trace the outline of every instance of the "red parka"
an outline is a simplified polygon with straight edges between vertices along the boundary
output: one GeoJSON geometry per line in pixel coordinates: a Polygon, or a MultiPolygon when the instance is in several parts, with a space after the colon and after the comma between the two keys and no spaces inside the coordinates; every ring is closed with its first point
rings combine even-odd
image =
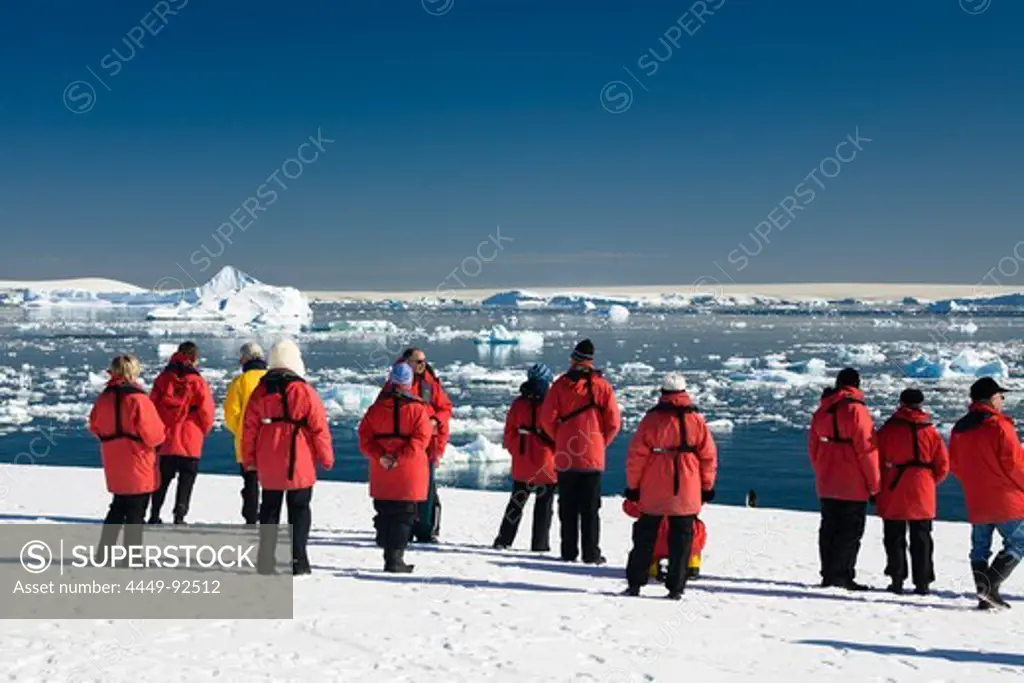
{"type": "Polygon", "coordinates": [[[157,453],[161,455],[174,455],[195,458],[201,457],[204,438],[212,429],[214,422],[214,404],[211,390],[186,354],[175,353],[166,367],[155,380],[150,395],[152,401],[166,428],[165,438],[157,453]]]}
{"type": "Polygon", "coordinates": [[[859,389],[844,386],[821,400],[820,406],[813,415],[809,432],[809,457],[815,475],[818,498],[865,502],[880,491],[880,476],[878,454],[874,439],[874,425],[859,389]]]}
{"type": "Polygon", "coordinates": [[[420,398],[431,407],[431,415],[436,421],[436,427],[432,427],[432,436],[426,452],[430,463],[436,465],[442,458],[449,439],[450,423],[453,407],[452,403],[432,367],[428,364],[422,374],[414,374],[412,393],[420,398]]]}
{"type": "Polygon", "coordinates": [[[1024,519],[1024,456],[1012,418],[1000,413],[988,404],[976,403],[971,405],[968,414],[960,419],[953,428],[950,443],[951,464],[953,473],[961,483],[965,497],[969,522],[977,524],[990,524],[1024,519]]]}
{"type": "Polygon", "coordinates": [[[105,389],[97,399],[90,414],[89,429],[100,441],[101,455],[108,491],[116,495],[134,495],[150,493],[160,487],[159,470],[155,449],[164,439],[165,427],[151,401],[140,387],[121,378],[114,378],[109,381],[105,389]]]}
{"type": "Polygon", "coordinates": [[[360,450],[369,460],[370,496],[377,500],[392,501],[421,502],[427,499],[429,476],[427,449],[432,437],[431,407],[415,395],[387,385],[367,411],[358,427],[360,450]],[[391,455],[397,462],[391,469],[386,469],[380,459],[386,454],[391,455]]]}
{"type": "Polygon", "coordinates": [[[243,466],[248,470],[256,470],[261,487],[267,490],[284,491],[311,488],[316,481],[316,466],[329,470],[334,466],[334,456],[326,411],[316,391],[300,377],[289,371],[279,369],[270,371],[262,378],[250,397],[243,419],[243,466]]]}
{"type": "Polygon", "coordinates": [[[574,363],[568,372],[558,378],[549,390],[541,407],[541,424],[544,431],[555,438],[555,471],[605,471],[605,451],[620,430],[620,411],[611,385],[590,362],[574,363]]]}
{"type": "Polygon", "coordinates": [[[903,406],[878,430],[877,441],[881,472],[881,488],[876,500],[878,514],[882,519],[910,521],[935,519],[936,514],[936,488],[947,476],[949,469],[949,456],[942,437],[931,423],[926,412],[903,406]]]}
{"type": "Polygon", "coordinates": [[[702,505],[701,491],[714,488],[717,470],[717,448],[703,417],[696,411],[687,392],[663,393],[657,406],[645,415],[630,443],[626,463],[627,488],[640,490],[639,508],[643,514],[652,515],[681,516],[698,514],[702,505]]]}
{"type": "Polygon", "coordinates": [[[515,399],[511,405],[506,418],[503,443],[505,448],[512,456],[512,480],[532,485],[551,485],[557,482],[554,467],[554,440],[540,427],[539,416],[542,400],[539,396],[524,395],[515,399]]]}

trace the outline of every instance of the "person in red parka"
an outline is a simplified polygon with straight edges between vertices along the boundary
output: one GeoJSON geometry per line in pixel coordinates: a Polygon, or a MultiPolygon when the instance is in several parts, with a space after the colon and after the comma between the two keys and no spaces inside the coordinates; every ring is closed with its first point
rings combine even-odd
{"type": "Polygon", "coordinates": [[[429,466],[429,488],[427,498],[418,506],[416,519],[413,526],[411,540],[422,542],[436,543],[440,534],[441,505],[437,492],[435,476],[436,468],[444,454],[449,438],[452,403],[431,365],[427,362],[425,354],[420,348],[409,348],[404,351],[400,360],[409,365],[415,374],[410,392],[431,407],[432,436],[427,451],[429,466]]]}
{"type": "Polygon", "coordinates": [[[549,538],[556,479],[554,469],[554,440],[540,428],[538,413],[553,377],[551,369],[546,364],[535,364],[529,369],[526,382],[521,385],[520,394],[511,405],[506,418],[503,445],[512,457],[513,490],[493,546],[496,550],[512,547],[530,492],[536,493],[532,530],[531,551],[546,552],[550,550],[549,538]]]}
{"type": "Polygon", "coordinates": [[[857,591],[870,589],[855,581],[855,565],[865,527],[867,502],[880,491],[880,475],[877,450],[874,439],[874,425],[860,389],[860,374],[852,368],[845,368],[837,374],[834,393],[822,396],[821,403],[812,418],[808,439],[810,461],[815,474],[816,488],[821,507],[821,524],[819,533],[822,587],[836,586],[857,591]]]}
{"type": "Polygon", "coordinates": [[[259,510],[260,534],[260,571],[272,571],[274,546],[283,503],[287,504],[288,522],[292,529],[292,569],[294,575],[310,574],[307,544],[311,523],[311,501],[317,466],[330,471],[334,463],[331,436],[325,408],[317,392],[303,378],[306,372],[298,345],[289,340],[282,340],[271,349],[267,370],[249,399],[243,419],[243,465],[246,470],[255,470],[263,492],[259,510]]]}
{"type": "Polygon", "coordinates": [[[183,524],[188,512],[205,436],[211,431],[214,423],[214,404],[211,390],[196,368],[199,354],[198,347],[192,342],[183,342],[171,357],[167,366],[154,381],[150,396],[166,428],[163,444],[159,447],[161,483],[157,491],[153,493],[149,524],[161,524],[160,512],[171,483],[177,475],[178,481],[173,512],[174,524],[183,524]]]}
{"type": "Polygon", "coordinates": [[[694,531],[694,522],[704,502],[713,501],[717,467],[717,451],[714,439],[686,391],[686,382],[683,374],[672,372],[664,378],[659,403],[644,416],[630,443],[626,463],[626,500],[637,503],[641,514],[633,528],[633,546],[626,568],[626,577],[629,584],[625,594],[636,596],[647,582],[660,527],[664,521],[668,521],[668,571],[665,582],[671,599],[680,599],[685,589],[694,531]]]}
{"type": "Polygon", "coordinates": [[[540,411],[542,429],[555,439],[555,468],[558,479],[558,503],[561,532],[561,560],[575,561],[582,545],[582,562],[598,565],[607,562],[600,550],[600,516],[602,475],[605,469],[605,451],[620,430],[620,414],[612,386],[593,365],[595,349],[590,339],[584,339],[572,350],[570,369],[555,381],[545,398],[540,411]]]}
{"type": "Polygon", "coordinates": [[[949,457],[944,441],[922,408],[924,396],[919,389],[905,389],[899,397],[900,404],[895,413],[878,431],[877,440],[881,472],[881,489],[876,498],[877,512],[884,521],[884,544],[887,556],[885,574],[891,577],[890,593],[901,594],[907,575],[907,533],[909,528],[912,575],[916,594],[926,595],[935,578],[933,564],[932,520],[936,517],[936,488],[947,476],[949,469],[949,457]]]}
{"type": "Polygon", "coordinates": [[[369,494],[374,499],[376,540],[384,555],[384,571],[391,573],[410,573],[414,566],[404,562],[404,554],[409,542],[418,503],[427,499],[430,479],[427,450],[432,438],[431,407],[412,391],[414,372],[408,364],[400,361],[391,368],[388,382],[359,424],[358,431],[360,450],[369,460],[369,494]]]}
{"type": "Polygon", "coordinates": [[[125,530],[125,546],[137,546],[142,544],[142,526],[150,496],[159,486],[159,471],[155,449],[164,440],[165,430],[164,425],[151,401],[137,382],[141,372],[141,365],[135,356],[125,354],[114,358],[108,371],[110,378],[104,390],[96,400],[89,417],[89,431],[99,439],[102,462],[108,491],[114,496],[105,520],[100,545],[109,548],[116,543],[122,525],[126,525],[125,530]]]}
{"type": "Polygon", "coordinates": [[[1013,420],[1002,413],[1005,389],[989,376],[976,381],[970,388],[971,405],[968,413],[954,425],[950,442],[951,469],[963,488],[969,521],[972,525],[972,543],[970,558],[982,610],[993,606],[1009,607],[1000,595],[1000,586],[1024,558],[1024,456],[1013,420]],[[989,566],[993,537],[996,530],[1003,537],[1004,546],[989,566]]]}

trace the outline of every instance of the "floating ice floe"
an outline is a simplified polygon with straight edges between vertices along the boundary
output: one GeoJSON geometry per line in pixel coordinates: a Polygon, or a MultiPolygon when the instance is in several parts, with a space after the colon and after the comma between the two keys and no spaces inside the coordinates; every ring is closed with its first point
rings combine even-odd
{"type": "Polygon", "coordinates": [[[381,390],[380,386],[348,383],[341,383],[324,386],[318,391],[330,416],[361,416],[373,404],[381,390]]]}
{"type": "Polygon", "coordinates": [[[776,384],[795,386],[804,386],[820,384],[830,380],[826,377],[827,367],[825,361],[817,358],[796,362],[783,362],[776,356],[766,356],[757,363],[759,367],[751,368],[745,371],[732,372],[729,376],[735,383],[776,384]]]}
{"type": "Polygon", "coordinates": [[[611,323],[619,325],[627,323],[630,316],[630,311],[624,306],[617,304],[612,304],[608,310],[608,318],[611,323]]]}
{"type": "Polygon", "coordinates": [[[492,442],[482,435],[478,435],[474,440],[467,444],[460,446],[454,446],[450,442],[446,448],[441,464],[442,468],[447,464],[466,464],[510,462],[510,456],[501,445],[492,442]]]}
{"type": "Polygon", "coordinates": [[[714,434],[728,434],[733,432],[735,428],[735,425],[733,421],[727,418],[719,418],[721,419],[709,420],[707,424],[708,429],[714,434]]]}
{"type": "Polygon", "coordinates": [[[840,346],[837,355],[838,364],[858,367],[876,365],[884,363],[887,359],[886,355],[882,352],[879,346],[875,344],[866,343],[840,346]]]}
{"type": "Polygon", "coordinates": [[[337,320],[312,327],[312,331],[323,331],[356,335],[392,335],[397,334],[402,330],[394,323],[387,320],[337,320]]]}
{"type": "Polygon", "coordinates": [[[966,321],[968,322],[961,323],[951,322],[948,326],[949,331],[959,332],[965,335],[972,336],[978,332],[978,325],[972,321],[966,321]]]}
{"type": "Polygon", "coordinates": [[[523,330],[510,330],[503,325],[494,325],[490,330],[481,330],[474,339],[475,344],[488,345],[514,345],[523,348],[542,348],[544,339],[543,333],[523,330]]]}
{"type": "Polygon", "coordinates": [[[953,377],[974,376],[974,377],[991,376],[1007,377],[1010,373],[1007,364],[995,353],[987,351],[977,351],[971,348],[966,348],[953,358],[940,358],[933,360],[927,355],[920,355],[904,366],[904,373],[910,377],[925,379],[941,379],[953,377]]]}

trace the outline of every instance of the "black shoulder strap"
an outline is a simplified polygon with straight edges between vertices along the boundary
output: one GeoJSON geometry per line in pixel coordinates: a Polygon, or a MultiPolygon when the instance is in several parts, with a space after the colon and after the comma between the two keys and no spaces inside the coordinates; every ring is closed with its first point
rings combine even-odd
{"type": "Polygon", "coordinates": [[[648,413],[659,412],[668,412],[674,414],[678,423],[679,437],[679,444],[674,447],[658,449],[654,449],[654,453],[661,453],[671,455],[673,459],[673,495],[678,495],[680,487],[680,479],[681,459],[684,454],[697,454],[696,448],[688,442],[685,419],[687,414],[700,412],[697,408],[691,405],[683,406],[678,406],[665,402],[659,402],[656,406],[649,410],[648,413]]]}
{"type": "Polygon", "coordinates": [[[833,432],[831,437],[822,439],[829,442],[849,444],[853,443],[853,439],[841,437],[840,434],[838,419],[838,408],[842,405],[853,404],[866,405],[864,401],[859,399],[847,396],[842,398],[831,405],[826,411],[832,415],[832,420],[833,432]]]}
{"type": "Polygon", "coordinates": [[[904,474],[908,469],[913,468],[929,469],[934,471],[933,465],[922,460],[920,454],[919,433],[922,428],[931,426],[931,423],[921,423],[899,417],[893,417],[890,421],[900,422],[908,426],[911,431],[912,447],[912,460],[896,465],[889,465],[891,468],[896,470],[896,475],[889,487],[889,491],[894,491],[898,485],[904,474]]]}
{"type": "Polygon", "coordinates": [[[293,480],[296,465],[297,451],[297,439],[301,430],[308,427],[308,422],[306,417],[299,419],[293,417],[290,410],[287,391],[289,386],[294,383],[306,383],[302,378],[294,374],[286,374],[282,375],[265,375],[262,381],[266,383],[268,391],[273,391],[279,394],[282,404],[282,415],[278,417],[264,418],[262,422],[268,424],[284,422],[292,426],[287,476],[288,480],[293,480]]]}
{"type": "Polygon", "coordinates": [[[557,422],[563,423],[589,410],[594,409],[600,412],[603,411],[603,407],[596,402],[593,386],[593,379],[594,375],[601,376],[600,370],[593,370],[583,373],[576,373],[576,378],[571,381],[577,382],[581,379],[585,379],[587,387],[588,402],[564,415],[558,417],[557,422]]]}
{"type": "Polygon", "coordinates": [[[139,442],[143,441],[139,436],[125,432],[122,423],[122,411],[123,397],[127,395],[145,393],[142,389],[130,384],[116,384],[107,387],[103,393],[109,393],[114,395],[114,402],[115,428],[113,434],[107,435],[102,435],[98,437],[101,442],[105,442],[123,438],[127,438],[139,442]]]}

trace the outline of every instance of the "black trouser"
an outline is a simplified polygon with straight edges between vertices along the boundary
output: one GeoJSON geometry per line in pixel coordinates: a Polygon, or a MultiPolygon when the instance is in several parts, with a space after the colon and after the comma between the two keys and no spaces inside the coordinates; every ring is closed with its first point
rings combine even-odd
{"type": "Polygon", "coordinates": [[[248,471],[241,465],[239,465],[240,472],[243,479],[243,487],[241,491],[242,503],[242,516],[247,524],[256,524],[258,520],[259,496],[259,488],[257,471],[248,471]]]}
{"type": "MultiPolygon", "coordinates": [[[[637,588],[647,584],[659,530],[664,517],[644,514],[633,524],[633,548],[629,555],[626,572],[629,585],[637,588]]],[[[668,546],[669,552],[669,564],[666,582],[666,586],[670,592],[682,592],[686,586],[688,562],[691,553],[695,515],[687,516],[669,516],[668,546]]]]}
{"type": "Polygon", "coordinates": [[[373,521],[376,532],[376,542],[386,553],[394,551],[404,551],[408,544],[415,517],[417,513],[417,503],[404,501],[380,500],[374,499],[374,507],[376,514],[373,521]]]}
{"type": "Polygon", "coordinates": [[[854,579],[856,562],[866,523],[866,502],[824,499],[820,500],[821,510],[821,524],[819,530],[819,548],[823,583],[833,585],[841,585],[854,579]]]}
{"type": "Polygon", "coordinates": [[[531,549],[535,551],[550,551],[550,530],[555,489],[555,485],[530,485],[525,482],[513,481],[513,490],[502,520],[497,540],[501,545],[512,546],[531,491],[536,494],[533,517],[531,549]]]}
{"type": "MultiPolygon", "coordinates": [[[[298,564],[303,567],[308,567],[307,545],[311,524],[311,510],[310,506],[313,488],[308,488],[285,491],[264,489],[262,493],[262,503],[259,510],[259,521],[261,525],[260,544],[261,567],[265,565],[267,552],[272,557],[273,549],[276,545],[276,538],[271,538],[269,533],[263,533],[262,525],[279,525],[283,503],[286,499],[288,519],[292,534],[292,556],[293,564],[298,564]]],[[[272,526],[270,531],[275,531],[277,526],[272,526]]]]}
{"type": "Polygon", "coordinates": [[[908,577],[907,560],[907,531],[909,526],[909,547],[913,582],[916,587],[926,588],[935,580],[933,562],[932,522],[930,520],[906,521],[884,520],[884,545],[887,556],[887,565],[884,573],[889,576],[897,583],[902,583],[908,577]]]}
{"type": "Polygon", "coordinates": [[[413,525],[410,532],[410,540],[414,539],[420,542],[431,542],[436,541],[440,533],[441,511],[441,506],[437,491],[435,475],[436,466],[432,462],[429,466],[429,479],[427,499],[417,504],[413,525]]]}
{"type": "Polygon", "coordinates": [[[601,555],[599,544],[600,538],[601,472],[581,471],[567,471],[559,473],[558,481],[558,503],[561,532],[561,558],[570,561],[576,560],[580,541],[582,545],[582,558],[584,562],[595,562],[601,555]]]}
{"type": "Polygon", "coordinates": [[[160,513],[171,483],[177,474],[179,480],[175,495],[175,502],[173,513],[175,521],[183,521],[188,512],[192,493],[198,470],[199,459],[175,455],[160,456],[160,466],[161,484],[158,490],[152,494],[151,520],[160,519],[160,513]]]}
{"type": "Polygon", "coordinates": [[[115,494],[104,522],[104,526],[101,535],[100,545],[109,548],[115,545],[123,525],[125,529],[124,542],[124,547],[141,546],[143,542],[142,526],[145,521],[146,510],[151,494],[121,495],[115,494]]]}

